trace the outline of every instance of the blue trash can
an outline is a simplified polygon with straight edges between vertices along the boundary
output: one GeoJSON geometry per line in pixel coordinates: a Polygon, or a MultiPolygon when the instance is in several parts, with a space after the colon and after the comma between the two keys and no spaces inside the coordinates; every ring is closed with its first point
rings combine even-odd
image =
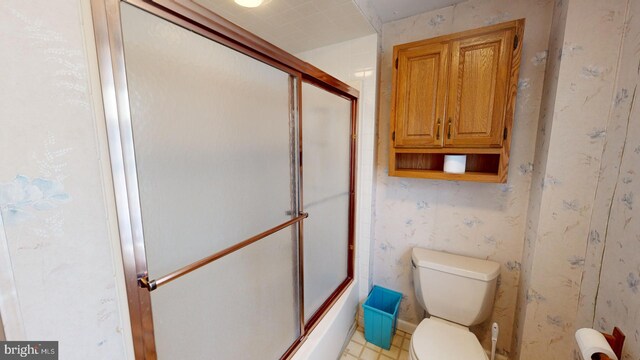
{"type": "Polygon", "coordinates": [[[363,305],[364,316],[365,340],[387,350],[391,348],[391,342],[396,329],[397,314],[402,297],[401,293],[375,285],[363,305]]]}

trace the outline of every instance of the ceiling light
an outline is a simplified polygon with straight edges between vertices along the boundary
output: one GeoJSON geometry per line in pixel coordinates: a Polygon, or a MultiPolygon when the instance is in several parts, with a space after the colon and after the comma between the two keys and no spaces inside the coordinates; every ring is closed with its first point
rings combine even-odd
{"type": "Polygon", "coordinates": [[[262,3],[263,5],[264,0],[234,0],[236,4],[237,4],[244,7],[253,8],[260,6],[262,3]]]}

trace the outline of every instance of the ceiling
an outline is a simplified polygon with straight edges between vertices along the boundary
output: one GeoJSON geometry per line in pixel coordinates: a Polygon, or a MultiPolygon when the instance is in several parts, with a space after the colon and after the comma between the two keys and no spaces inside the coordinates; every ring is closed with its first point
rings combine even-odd
{"type": "Polygon", "coordinates": [[[382,23],[396,20],[425,12],[442,8],[466,1],[468,0],[365,0],[373,9],[375,13],[379,16],[382,23]]]}
{"type": "Polygon", "coordinates": [[[192,0],[202,6],[218,14],[275,45],[293,54],[341,42],[375,33],[380,28],[380,24],[459,3],[467,0],[266,0],[265,4],[255,8],[247,8],[239,6],[232,0],[192,0]]]}
{"type": "Polygon", "coordinates": [[[255,8],[246,8],[239,6],[232,0],[193,0],[197,3],[279,47],[294,54],[364,36],[376,32],[362,15],[359,9],[352,0],[267,0],[267,3],[255,8]]]}

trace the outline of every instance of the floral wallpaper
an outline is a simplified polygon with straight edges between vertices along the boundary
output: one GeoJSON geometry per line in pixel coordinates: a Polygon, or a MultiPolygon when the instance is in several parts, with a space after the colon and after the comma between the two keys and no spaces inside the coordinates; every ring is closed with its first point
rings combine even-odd
{"type": "Polygon", "coordinates": [[[6,333],[9,340],[58,340],[65,359],[132,359],[131,338],[120,256],[106,141],[97,69],[89,2],[76,0],[52,1],[30,1],[10,0],[0,2],[0,75],[0,204],[0,260],[3,273],[0,277],[0,305],[4,325],[12,327],[6,333]],[[12,272],[12,282],[4,281],[7,268],[12,272]]]}
{"type": "Polygon", "coordinates": [[[32,211],[43,211],[55,209],[58,205],[70,201],[70,196],[64,191],[63,184],[59,181],[54,179],[40,178],[31,179],[24,175],[17,175],[12,182],[4,184],[0,184],[0,210],[6,219],[6,224],[9,225],[32,218],[32,211]]]}
{"type": "MultiPolygon", "coordinates": [[[[607,222],[615,213],[609,211],[616,186],[621,147],[624,142],[627,115],[621,117],[621,110],[630,99],[628,86],[619,87],[620,83],[616,78],[620,59],[620,47],[624,32],[628,1],[587,1],[557,0],[555,4],[542,108],[540,119],[523,257],[517,321],[516,358],[523,359],[543,358],[553,353],[555,358],[580,359],[575,347],[574,332],[581,327],[598,327],[593,322],[593,308],[596,296],[602,296],[597,286],[605,281],[605,266],[599,279],[600,265],[607,235],[607,222]]],[[[603,330],[611,333],[612,327],[603,330]]]]}
{"type": "MultiPolygon", "coordinates": [[[[550,129],[553,118],[550,114],[555,104],[556,89],[559,69],[559,61],[564,33],[563,32],[566,19],[566,3],[563,4],[555,4],[549,42],[548,60],[546,67],[543,92],[544,96],[542,100],[536,143],[536,155],[532,170],[534,184],[541,184],[544,179],[544,173],[549,147],[550,129]]],[[[535,250],[535,243],[531,240],[535,238],[534,224],[538,223],[540,217],[541,205],[540,201],[534,201],[541,197],[543,186],[531,186],[530,199],[527,214],[527,223],[525,231],[525,239],[522,256],[522,262],[518,292],[518,298],[516,310],[515,333],[515,342],[512,347],[514,360],[518,358],[522,336],[524,330],[523,321],[527,304],[533,301],[540,301],[545,299],[534,290],[528,292],[530,285],[532,263],[535,250]]]]}
{"type": "Polygon", "coordinates": [[[553,5],[552,1],[510,0],[474,0],[438,10],[383,24],[382,41],[378,158],[375,207],[373,263],[374,283],[400,291],[404,294],[399,315],[401,319],[417,324],[423,317],[423,310],[415,300],[410,263],[411,249],[418,246],[496,261],[502,265],[500,281],[492,319],[473,331],[477,334],[487,349],[491,348],[490,325],[494,320],[500,324],[499,353],[508,355],[511,349],[518,284],[520,276],[525,224],[534,157],[535,140],[541,99],[553,5]],[[526,18],[521,69],[514,124],[508,183],[504,184],[485,184],[469,182],[454,182],[394,177],[388,177],[388,140],[390,109],[392,49],[394,45],[520,18],[526,18]]]}
{"type": "Polygon", "coordinates": [[[607,130],[605,149],[592,220],[587,251],[585,272],[583,279],[580,314],[584,314],[585,322],[591,321],[594,328],[610,334],[615,325],[627,335],[622,360],[640,360],[640,256],[640,220],[637,209],[640,192],[640,180],[637,173],[640,162],[640,111],[637,106],[638,88],[640,81],[638,50],[640,46],[640,0],[633,0],[628,3],[617,78],[611,113],[607,130]],[[601,213],[596,220],[595,212],[601,213]]]}

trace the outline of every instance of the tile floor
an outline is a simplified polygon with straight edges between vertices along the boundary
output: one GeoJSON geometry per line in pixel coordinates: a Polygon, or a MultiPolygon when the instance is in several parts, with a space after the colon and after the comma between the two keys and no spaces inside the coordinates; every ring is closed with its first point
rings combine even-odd
{"type": "Polygon", "coordinates": [[[392,342],[392,347],[388,350],[383,349],[365,340],[362,326],[358,328],[354,333],[342,355],[340,360],[353,360],[357,359],[368,360],[392,360],[409,360],[409,355],[408,351],[409,349],[411,335],[402,331],[397,330],[392,342]]]}

